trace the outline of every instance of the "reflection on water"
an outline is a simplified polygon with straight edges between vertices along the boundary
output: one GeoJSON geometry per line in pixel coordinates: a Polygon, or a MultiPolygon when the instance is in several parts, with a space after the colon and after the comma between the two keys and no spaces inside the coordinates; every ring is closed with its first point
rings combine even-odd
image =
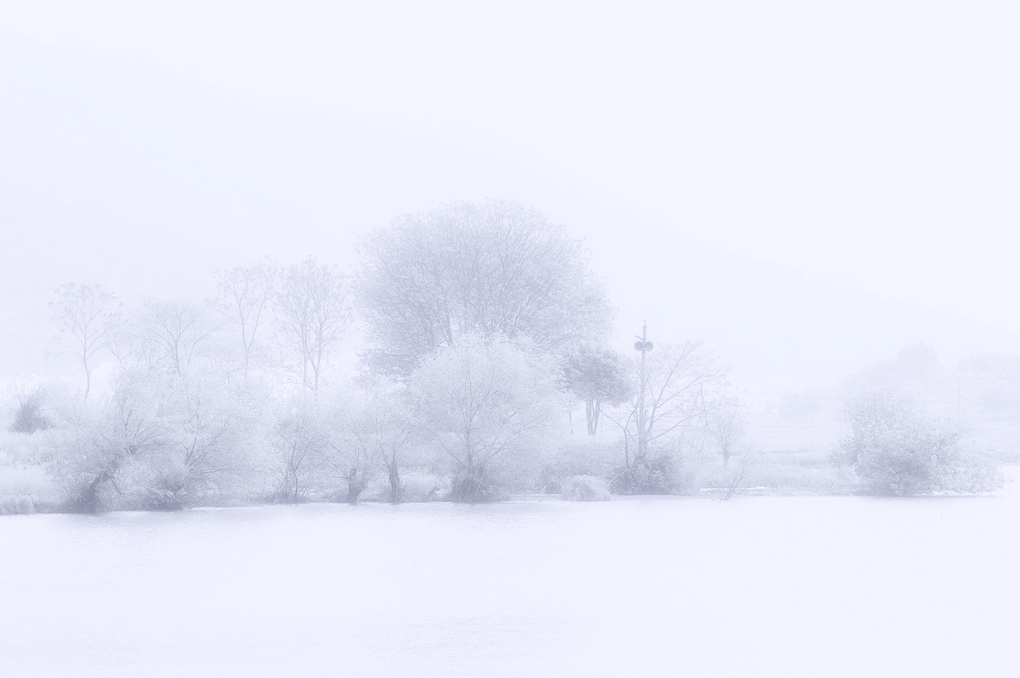
{"type": "Polygon", "coordinates": [[[0,518],[0,676],[641,676],[714,675],[1007,675],[1011,674],[1020,559],[1020,497],[1015,488],[998,497],[883,500],[856,498],[749,498],[726,503],[700,498],[634,498],[596,504],[536,501],[486,505],[327,505],[195,510],[172,514],[120,513],[101,516],[13,516],[0,518]]]}

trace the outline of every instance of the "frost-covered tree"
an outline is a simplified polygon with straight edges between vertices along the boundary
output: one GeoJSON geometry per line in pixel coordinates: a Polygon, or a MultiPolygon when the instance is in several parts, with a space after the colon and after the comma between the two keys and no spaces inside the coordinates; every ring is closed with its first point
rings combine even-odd
{"type": "Polygon", "coordinates": [[[242,397],[214,374],[203,373],[180,379],[162,379],[159,388],[159,421],[163,430],[160,448],[149,455],[136,477],[140,486],[137,491],[146,507],[162,509],[173,509],[218,498],[224,488],[225,480],[240,470],[245,449],[254,444],[255,412],[246,407],[242,397]]]}
{"type": "Polygon", "coordinates": [[[402,499],[401,471],[411,451],[417,425],[410,400],[404,391],[406,387],[388,383],[380,379],[371,379],[361,388],[345,397],[341,413],[333,418],[333,434],[330,443],[334,453],[332,462],[346,482],[348,502],[354,503],[376,469],[385,472],[390,486],[389,499],[390,503],[400,503],[402,499]]]}
{"type": "Polygon", "coordinates": [[[526,350],[502,338],[462,337],[455,346],[443,349],[424,359],[411,378],[411,391],[419,406],[421,431],[453,462],[456,476],[451,498],[461,501],[479,501],[493,498],[498,492],[490,472],[494,463],[530,446],[537,446],[549,428],[555,407],[549,407],[559,399],[556,364],[548,357],[526,350]]]}
{"type": "Polygon", "coordinates": [[[557,350],[584,341],[598,341],[607,335],[613,317],[603,283],[592,272],[582,243],[534,210],[509,201],[492,200],[481,205],[456,203],[395,219],[392,226],[372,232],[359,246],[358,299],[377,349],[374,355],[376,365],[406,375],[424,358],[440,348],[456,347],[463,337],[475,336],[530,340],[539,351],[557,350]]]}
{"type": "Polygon", "coordinates": [[[564,384],[567,390],[586,405],[587,430],[589,435],[596,435],[603,405],[619,405],[630,398],[633,388],[629,367],[626,362],[617,352],[605,347],[594,348],[587,345],[567,355],[564,361],[564,384]]]}
{"type": "Polygon", "coordinates": [[[123,490],[120,482],[133,463],[157,451],[164,442],[165,428],[160,420],[158,388],[143,375],[129,373],[122,376],[106,402],[78,405],[65,412],[65,421],[54,433],[48,467],[49,474],[60,485],[64,487],[70,509],[85,512],[97,512],[115,505],[123,490]]]}

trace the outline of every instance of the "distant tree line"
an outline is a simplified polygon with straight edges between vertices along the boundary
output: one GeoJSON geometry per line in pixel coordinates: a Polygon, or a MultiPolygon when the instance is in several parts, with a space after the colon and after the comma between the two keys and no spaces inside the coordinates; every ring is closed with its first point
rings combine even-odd
{"type": "Polygon", "coordinates": [[[568,478],[545,479],[548,456],[567,439],[574,403],[583,404],[589,438],[623,441],[616,462],[580,483],[628,493],[678,491],[683,454],[711,445],[711,416],[724,400],[724,374],[700,344],[663,345],[649,366],[645,398],[641,399],[635,360],[609,347],[614,315],[605,284],[592,268],[582,243],[529,207],[494,199],[483,204],[457,203],[402,217],[362,238],[351,274],[313,258],[285,267],[271,260],[215,273],[216,296],[203,302],[169,299],[123,300],[97,285],[64,284],[51,304],[63,344],[80,365],[84,388],[77,393],[49,393],[46,408],[37,397],[24,407],[24,422],[38,420],[39,457],[62,489],[69,509],[92,512],[119,507],[172,509],[201,504],[321,499],[357,502],[367,495],[392,502],[444,498],[461,501],[488,501],[521,491],[557,490],[568,478]],[[359,322],[369,343],[354,355],[351,331],[359,322]],[[638,401],[649,403],[644,432],[636,430],[638,401]],[[627,441],[641,436],[654,444],[637,454],[627,441]],[[603,432],[605,415],[618,436],[603,432]]]}
{"type": "MultiPolygon", "coordinates": [[[[61,489],[64,509],[91,512],[120,508],[175,509],[198,505],[307,501],[490,501],[525,492],[559,492],[571,499],[605,499],[609,494],[684,493],[705,489],[727,499],[745,482],[757,459],[745,442],[746,410],[727,384],[725,369],[701,342],[639,342],[628,356],[611,348],[614,314],[605,283],[592,269],[583,244],[537,212],[513,202],[494,200],[481,204],[457,203],[398,218],[364,237],[357,247],[357,264],[350,274],[313,257],[286,266],[270,260],[215,273],[216,296],[203,302],[177,299],[122,300],[97,285],[66,284],[57,290],[52,306],[62,344],[80,366],[82,388],[23,397],[11,429],[29,437],[31,454],[61,489]],[[584,406],[584,443],[572,437],[574,411],[584,406]],[[368,344],[354,342],[356,327],[368,344]]],[[[882,396],[858,390],[848,402],[852,433],[832,461],[853,471],[860,491],[900,494],[989,489],[996,475],[959,447],[956,435],[882,396]]]]}

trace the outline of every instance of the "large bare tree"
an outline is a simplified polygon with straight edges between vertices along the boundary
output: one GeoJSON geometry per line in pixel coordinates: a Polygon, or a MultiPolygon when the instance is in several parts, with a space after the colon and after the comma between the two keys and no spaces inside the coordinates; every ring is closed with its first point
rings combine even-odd
{"type": "Polygon", "coordinates": [[[378,348],[375,355],[378,365],[406,374],[435,349],[454,346],[465,335],[513,339],[528,337],[541,352],[582,341],[596,341],[607,334],[613,315],[603,283],[591,271],[582,241],[570,237],[564,228],[551,224],[541,213],[513,202],[492,200],[481,205],[457,203],[439,207],[431,211],[398,217],[390,227],[372,232],[359,246],[361,267],[357,277],[360,304],[378,348]]]}
{"type": "Polygon", "coordinates": [[[101,290],[99,285],[87,285],[68,283],[56,289],[57,299],[49,304],[61,325],[61,335],[70,346],[70,350],[81,363],[86,377],[84,399],[87,400],[90,392],[95,357],[98,352],[109,345],[119,303],[114,294],[101,290]]]}
{"type": "Polygon", "coordinates": [[[314,392],[319,389],[324,370],[330,357],[350,325],[352,318],[348,297],[348,282],[335,266],[320,264],[313,258],[308,258],[298,265],[292,265],[282,274],[279,292],[275,297],[279,325],[289,345],[295,350],[301,362],[300,372],[303,385],[314,392]]]}

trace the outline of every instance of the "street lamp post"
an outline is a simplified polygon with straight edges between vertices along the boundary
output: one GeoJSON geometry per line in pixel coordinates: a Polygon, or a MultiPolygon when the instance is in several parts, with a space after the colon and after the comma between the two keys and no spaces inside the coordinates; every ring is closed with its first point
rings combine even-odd
{"type": "Polygon", "coordinates": [[[647,320],[643,324],[642,334],[634,345],[635,350],[641,352],[640,381],[640,389],[638,403],[637,421],[638,425],[638,446],[637,459],[643,459],[647,450],[647,422],[645,404],[646,378],[646,354],[652,350],[653,346],[652,342],[647,341],[647,320]]]}

